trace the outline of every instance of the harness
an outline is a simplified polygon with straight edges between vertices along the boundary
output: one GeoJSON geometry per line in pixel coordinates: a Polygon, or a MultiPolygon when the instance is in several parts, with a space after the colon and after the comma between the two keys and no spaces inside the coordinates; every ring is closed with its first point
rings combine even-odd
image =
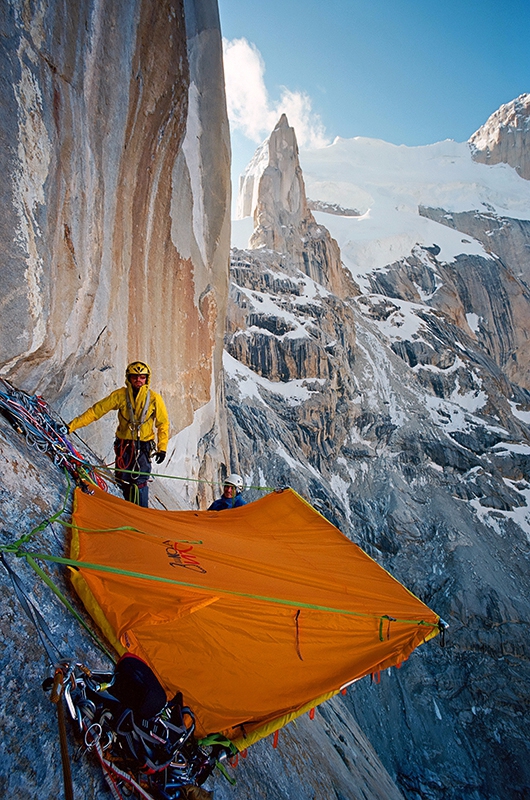
{"type": "Polygon", "coordinates": [[[133,502],[139,503],[137,492],[148,484],[148,478],[147,474],[150,470],[149,461],[154,444],[152,440],[145,441],[140,440],[140,430],[148,418],[148,414],[151,398],[151,391],[148,387],[142,410],[137,417],[133,404],[130,389],[126,387],[126,404],[128,423],[132,436],[130,440],[116,438],[115,444],[116,462],[116,477],[119,483],[135,488],[136,496],[134,500],[129,497],[133,502]],[[143,467],[141,460],[144,455],[147,460],[143,467]],[[119,471],[125,469],[125,474],[119,471]],[[137,476],[134,471],[139,472],[137,476]]]}
{"type": "Polygon", "coordinates": [[[139,439],[140,430],[142,426],[146,422],[151,396],[151,392],[149,388],[147,391],[145,403],[139,417],[137,417],[132,403],[128,386],[126,392],[126,399],[129,424],[130,429],[133,434],[133,438],[137,440],[139,439]]]}

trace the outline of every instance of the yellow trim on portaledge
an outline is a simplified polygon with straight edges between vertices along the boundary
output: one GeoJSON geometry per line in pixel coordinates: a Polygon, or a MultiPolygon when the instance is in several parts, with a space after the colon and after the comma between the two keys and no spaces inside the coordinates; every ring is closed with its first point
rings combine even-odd
{"type": "Polygon", "coordinates": [[[274,733],[284,727],[288,724],[322,703],[339,694],[340,690],[333,690],[316,698],[295,711],[286,714],[265,724],[246,735],[231,740],[240,752],[260,740],[274,733]]]}

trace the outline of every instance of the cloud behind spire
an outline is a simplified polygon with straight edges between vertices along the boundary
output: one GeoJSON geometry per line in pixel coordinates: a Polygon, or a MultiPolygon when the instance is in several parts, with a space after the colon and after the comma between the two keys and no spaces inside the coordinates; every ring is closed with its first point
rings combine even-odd
{"type": "Polygon", "coordinates": [[[265,64],[261,54],[254,44],[243,38],[223,41],[225,78],[229,120],[233,130],[239,130],[249,139],[257,143],[263,140],[275,126],[282,113],[286,113],[291,124],[295,129],[300,148],[324,147],[330,141],[320,116],[313,110],[311,97],[306,92],[294,91],[284,86],[280,87],[280,98],[275,102],[270,96],[264,81],[265,64]]]}

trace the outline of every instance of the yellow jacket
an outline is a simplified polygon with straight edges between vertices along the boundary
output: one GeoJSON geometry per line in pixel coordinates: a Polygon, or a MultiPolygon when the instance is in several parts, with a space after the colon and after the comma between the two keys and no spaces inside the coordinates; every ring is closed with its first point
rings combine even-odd
{"type": "Polygon", "coordinates": [[[162,452],[167,450],[169,434],[169,420],[165,404],[160,394],[150,389],[148,385],[142,386],[134,399],[130,383],[126,379],[126,384],[95,404],[82,414],[71,421],[68,426],[69,430],[73,431],[86,426],[113,410],[118,410],[118,426],[116,432],[116,437],[125,440],[138,439],[142,441],[149,441],[155,438],[154,426],[157,428],[157,449],[162,452]]]}

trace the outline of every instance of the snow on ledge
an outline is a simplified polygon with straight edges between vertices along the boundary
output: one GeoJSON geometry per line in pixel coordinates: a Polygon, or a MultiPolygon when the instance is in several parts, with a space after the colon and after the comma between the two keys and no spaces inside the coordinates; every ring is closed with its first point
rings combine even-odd
{"type": "Polygon", "coordinates": [[[262,404],[266,404],[259,390],[261,388],[280,397],[288,404],[292,406],[297,406],[309,399],[311,395],[318,391],[318,388],[310,388],[321,386],[325,383],[324,379],[313,378],[309,379],[293,380],[285,382],[277,381],[272,381],[259,375],[225,351],[223,355],[223,366],[228,376],[237,382],[242,398],[253,398],[262,404]]]}

